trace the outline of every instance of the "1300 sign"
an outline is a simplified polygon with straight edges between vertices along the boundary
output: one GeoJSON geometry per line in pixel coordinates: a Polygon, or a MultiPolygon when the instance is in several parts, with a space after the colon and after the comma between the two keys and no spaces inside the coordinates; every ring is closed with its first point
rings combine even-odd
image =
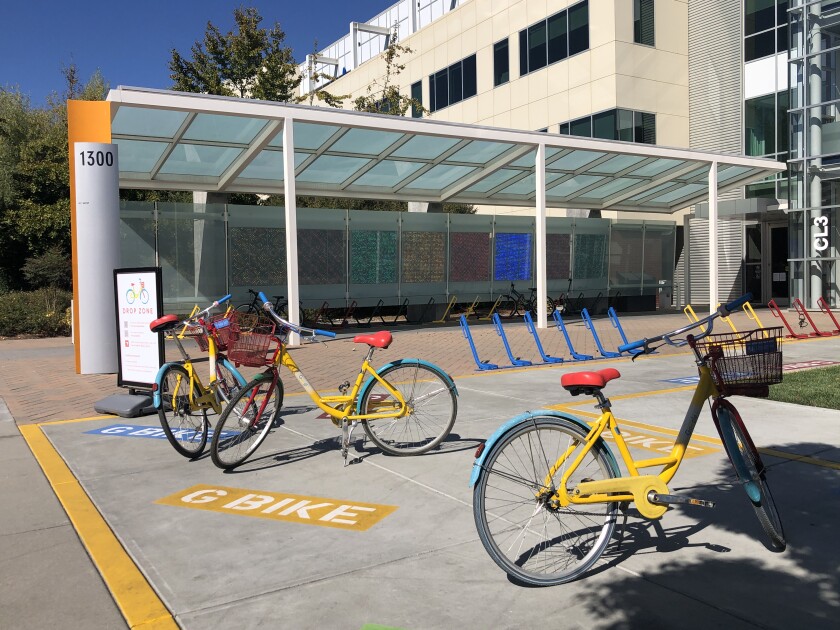
{"type": "Polygon", "coordinates": [[[114,163],[114,156],[112,151],[97,151],[89,150],[80,152],[81,166],[106,166],[111,167],[114,163]]]}

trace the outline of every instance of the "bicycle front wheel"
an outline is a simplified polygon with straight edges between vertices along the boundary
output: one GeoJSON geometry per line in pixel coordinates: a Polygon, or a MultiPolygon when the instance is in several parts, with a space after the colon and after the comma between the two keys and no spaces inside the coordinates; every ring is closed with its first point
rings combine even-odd
{"type": "Polygon", "coordinates": [[[215,465],[223,469],[230,470],[240,465],[253,454],[266,438],[279,413],[282,403],[283,395],[282,380],[260,375],[239,390],[224,409],[215,427],[211,444],[211,457],[215,465]]]}
{"type": "Polygon", "coordinates": [[[160,383],[160,406],[158,410],[161,425],[168,440],[175,450],[183,456],[193,458],[202,453],[208,437],[208,424],[206,416],[206,409],[192,409],[190,398],[190,390],[191,384],[193,400],[201,395],[195,382],[191,382],[189,375],[186,369],[179,365],[169,365],[162,376],[160,383]]]}
{"type": "MultiPolygon", "coordinates": [[[[449,381],[439,369],[415,360],[397,362],[379,372],[380,376],[403,397],[407,406],[406,413],[398,417],[362,421],[364,430],[374,444],[387,454],[399,456],[414,455],[424,453],[438,446],[449,434],[453,426],[457,412],[457,401],[453,387],[449,385],[449,381]]],[[[359,402],[359,411],[363,414],[385,413],[398,410],[401,404],[378,380],[372,385],[359,402]]]]}
{"type": "MultiPolygon", "coordinates": [[[[577,579],[595,563],[607,547],[615,527],[617,503],[571,504],[565,507],[552,505],[551,498],[561,477],[580,454],[586,441],[586,431],[571,421],[551,416],[536,416],[515,428],[493,445],[484,462],[483,470],[474,488],[473,507],[475,523],[482,543],[491,557],[507,574],[523,583],[534,586],[557,585],[577,579]],[[557,471],[552,478],[550,471],[553,467],[557,471]]],[[[565,483],[569,494],[578,483],[612,478],[616,475],[603,446],[599,444],[588,451],[565,483]]]]}
{"type": "Polygon", "coordinates": [[[766,478],[766,469],[736,408],[725,399],[718,399],[714,409],[722,440],[742,483],[752,482],[759,495],[748,495],[761,525],[769,540],[771,550],[782,551],[786,548],[783,526],[766,478]],[[734,461],[737,457],[739,462],[734,461]]]}

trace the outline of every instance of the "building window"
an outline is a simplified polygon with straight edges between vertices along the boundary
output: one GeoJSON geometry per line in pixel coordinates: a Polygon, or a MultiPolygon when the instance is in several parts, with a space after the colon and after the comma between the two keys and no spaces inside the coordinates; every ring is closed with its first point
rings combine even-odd
{"type": "MultiPolygon", "coordinates": [[[[785,163],[789,158],[789,130],[788,119],[789,95],[787,91],[777,93],[751,99],[745,100],[745,140],[744,153],[749,156],[766,157],[785,163]]],[[[787,197],[787,174],[771,176],[759,183],[747,185],[744,193],[747,198],[761,197],[783,199],[787,197]]]]}
{"type": "Polygon", "coordinates": [[[656,144],[655,114],[622,109],[613,109],[560,124],[559,129],[560,134],[651,144],[656,144]]]}
{"type": "Polygon", "coordinates": [[[411,85],[411,97],[412,101],[411,110],[411,116],[414,118],[420,118],[422,115],[422,84],[419,80],[411,85]]]}
{"type": "Polygon", "coordinates": [[[494,86],[498,86],[508,82],[510,78],[509,67],[509,41],[507,38],[494,44],[494,86]]]}
{"type": "Polygon", "coordinates": [[[787,14],[788,0],[745,0],[744,5],[744,60],[747,62],[788,50],[788,19],[787,14]]]}
{"type": "Polygon", "coordinates": [[[588,0],[586,0],[557,13],[519,32],[520,54],[520,75],[523,76],[589,48],[588,0]]]}
{"type": "Polygon", "coordinates": [[[429,76],[430,105],[429,109],[433,112],[476,95],[477,89],[476,56],[472,55],[452,65],[429,76]]]}
{"type": "Polygon", "coordinates": [[[654,0],[633,0],[634,16],[634,42],[640,44],[651,46],[655,46],[654,7],[654,0]]]}

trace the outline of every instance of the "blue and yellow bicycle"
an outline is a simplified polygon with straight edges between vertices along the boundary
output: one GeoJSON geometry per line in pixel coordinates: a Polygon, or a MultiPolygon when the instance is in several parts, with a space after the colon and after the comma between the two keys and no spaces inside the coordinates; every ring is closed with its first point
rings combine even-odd
{"type": "Polygon", "coordinates": [[[621,376],[614,368],[563,374],[560,384],[573,395],[593,396],[602,412],[593,425],[563,412],[546,410],[524,413],[501,426],[477,451],[472,473],[474,518],[481,541],[496,564],[520,582],[535,586],[556,585],[574,580],[585,574],[603,554],[612,537],[619,510],[626,518],[631,503],[643,518],[659,519],[673,503],[713,507],[713,502],[672,494],[667,485],[679,468],[704,405],[708,404],[725,449],[773,551],[783,551],[786,545],[783,527],[767,481],[767,470],[735,406],[725,398],[730,395],[767,396],[770,384],[782,381],[781,328],[760,329],[743,333],[711,334],[715,318],[727,316],[749,300],[748,294],[720,308],[709,317],[662,335],[619,346],[620,351],[640,350],[639,354],[652,352],[659,342],[677,346],[689,345],[694,352],[700,378],[669,456],[634,460],[603,390],[607,383],[621,376]],[[616,458],[603,437],[608,430],[614,440],[627,473],[623,475],[616,458]],[[642,474],[646,468],[660,469],[656,474],[642,474]],[[690,331],[705,328],[694,336],[690,331]]]}

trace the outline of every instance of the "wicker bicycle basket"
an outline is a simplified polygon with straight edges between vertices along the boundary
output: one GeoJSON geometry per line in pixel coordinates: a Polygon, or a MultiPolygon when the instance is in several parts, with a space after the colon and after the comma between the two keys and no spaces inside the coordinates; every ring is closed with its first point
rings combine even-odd
{"type": "Polygon", "coordinates": [[[731,333],[711,335],[697,341],[697,347],[702,355],[711,355],[712,374],[717,386],[762,386],[782,382],[782,353],[781,344],[783,336],[781,327],[750,330],[742,333],[731,333]]]}
{"type": "Polygon", "coordinates": [[[261,367],[269,365],[273,362],[275,352],[278,348],[279,340],[274,334],[274,325],[263,323],[256,325],[249,322],[247,328],[234,321],[230,326],[231,330],[228,352],[228,358],[236,364],[252,367],[261,367]]]}

